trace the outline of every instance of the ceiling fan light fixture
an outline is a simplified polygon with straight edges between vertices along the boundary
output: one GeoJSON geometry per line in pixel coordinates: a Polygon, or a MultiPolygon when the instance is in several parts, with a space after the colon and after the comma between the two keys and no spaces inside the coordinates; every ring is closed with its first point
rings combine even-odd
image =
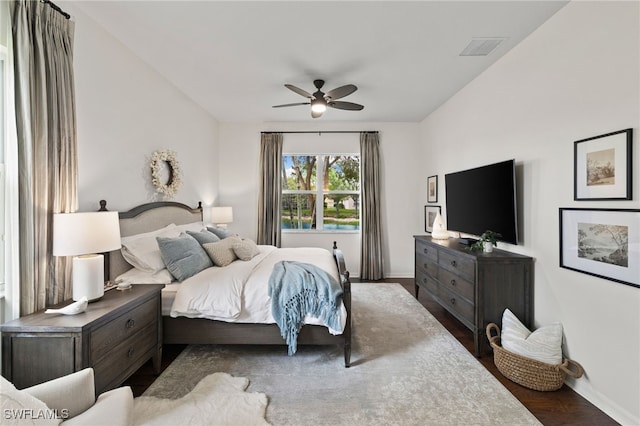
{"type": "Polygon", "coordinates": [[[311,110],[314,112],[319,113],[323,113],[326,111],[327,107],[326,103],[327,102],[322,99],[314,99],[311,103],[311,110]]]}

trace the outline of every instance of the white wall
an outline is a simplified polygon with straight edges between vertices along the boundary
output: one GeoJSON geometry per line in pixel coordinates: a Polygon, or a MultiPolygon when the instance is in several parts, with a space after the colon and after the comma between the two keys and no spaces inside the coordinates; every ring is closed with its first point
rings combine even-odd
{"type": "Polygon", "coordinates": [[[535,324],[539,326],[557,321],[563,323],[565,335],[564,355],[581,363],[585,370],[585,377],[569,382],[573,388],[622,424],[640,424],[640,289],[568,270],[559,268],[558,207],[640,208],[640,149],[638,143],[640,136],[640,35],[639,2],[571,2],[529,37],[422,122],[422,156],[426,164],[421,178],[437,173],[440,177],[440,195],[445,196],[443,174],[515,157],[518,166],[523,245],[502,247],[535,257],[535,324]],[[595,202],[573,202],[573,141],[630,127],[634,130],[634,180],[633,201],[595,202]]]}
{"type": "Polygon", "coordinates": [[[212,205],[217,194],[218,179],[217,134],[217,121],[207,113],[95,23],[92,19],[71,5],[64,5],[76,23],[74,52],[79,160],[79,211],[97,210],[99,199],[107,199],[110,210],[126,210],[141,203],[160,200],[159,194],[155,193],[151,184],[149,161],[155,150],[169,149],[175,151],[182,170],[182,185],[174,200],[195,206],[199,200],[208,205],[212,205]]]}
{"type": "MultiPolygon", "coordinates": [[[[380,135],[380,149],[383,166],[381,195],[383,202],[382,220],[386,251],[385,256],[385,276],[400,277],[413,277],[413,233],[421,232],[423,207],[414,207],[414,194],[421,191],[423,203],[426,197],[426,182],[416,182],[416,173],[419,169],[420,159],[414,155],[419,137],[419,125],[411,123],[341,123],[319,122],[312,125],[297,123],[220,123],[219,129],[220,153],[220,170],[219,205],[230,205],[234,207],[234,222],[228,228],[253,239],[257,234],[257,210],[259,171],[260,131],[325,130],[378,130],[380,135]]],[[[353,276],[359,276],[359,235],[343,233],[322,234],[283,234],[282,246],[289,247],[307,245],[330,248],[334,239],[344,251],[348,268],[353,276]]],[[[317,150],[323,151],[321,144],[317,150]]]]}

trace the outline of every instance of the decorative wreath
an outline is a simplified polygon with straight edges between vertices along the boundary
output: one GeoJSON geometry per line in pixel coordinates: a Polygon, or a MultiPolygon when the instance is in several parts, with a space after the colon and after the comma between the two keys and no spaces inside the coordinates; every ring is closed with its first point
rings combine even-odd
{"type": "Polygon", "coordinates": [[[163,150],[161,151],[155,151],[152,156],[150,165],[152,173],[152,183],[158,193],[161,193],[170,198],[174,196],[182,183],[180,175],[180,166],[174,151],[168,150],[163,150]],[[169,177],[166,183],[163,183],[161,179],[160,173],[163,163],[166,163],[169,169],[169,177]]]}

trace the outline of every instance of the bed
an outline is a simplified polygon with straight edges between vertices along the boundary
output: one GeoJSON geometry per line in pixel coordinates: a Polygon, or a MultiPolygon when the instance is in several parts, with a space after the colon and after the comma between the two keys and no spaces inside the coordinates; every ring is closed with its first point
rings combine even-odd
{"type": "MultiPolygon", "coordinates": [[[[162,293],[163,307],[163,342],[167,344],[221,344],[286,345],[277,323],[230,322],[221,320],[183,316],[176,316],[171,307],[182,284],[173,283],[166,286],[162,293]]],[[[351,284],[343,255],[335,242],[330,253],[333,272],[342,289],[342,330],[337,332],[324,325],[311,322],[304,325],[297,336],[297,345],[337,345],[343,350],[345,367],[350,367],[351,347],[351,284]]],[[[138,206],[128,211],[119,213],[121,237],[125,238],[151,232],[173,224],[185,227],[203,220],[201,203],[195,208],[176,202],[154,202],[138,206]]],[[[105,259],[105,274],[111,281],[127,272],[136,272],[123,256],[122,251],[118,250],[109,252],[105,259]]],[[[106,201],[101,200],[101,210],[107,210],[106,201]]],[[[260,246],[265,253],[271,250],[268,246],[260,246]]],[[[298,249],[275,249],[292,251],[298,249]]],[[[192,276],[191,281],[197,280],[192,276]]]]}

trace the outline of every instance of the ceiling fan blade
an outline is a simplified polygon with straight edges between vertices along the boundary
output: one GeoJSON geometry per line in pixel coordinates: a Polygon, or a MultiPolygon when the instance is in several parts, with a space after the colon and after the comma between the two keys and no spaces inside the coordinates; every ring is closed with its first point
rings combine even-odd
{"type": "Polygon", "coordinates": [[[312,110],[311,113],[312,118],[317,118],[321,117],[323,113],[321,112],[316,112],[312,110]]]}
{"type": "Polygon", "coordinates": [[[274,108],[286,107],[304,105],[310,105],[310,102],[304,102],[300,103],[294,103],[271,106],[274,108]]]}
{"type": "Polygon", "coordinates": [[[344,97],[356,91],[357,87],[352,84],[348,84],[350,85],[345,85],[334,89],[330,91],[325,94],[325,99],[330,100],[336,100],[344,97]]]}
{"type": "Polygon", "coordinates": [[[362,105],[350,102],[340,101],[336,101],[334,102],[332,101],[327,103],[327,106],[338,109],[358,111],[363,109],[365,107],[362,105]]]}
{"type": "Polygon", "coordinates": [[[310,99],[313,99],[313,96],[309,93],[293,85],[289,84],[285,84],[285,88],[286,87],[292,91],[300,95],[310,99]]]}

